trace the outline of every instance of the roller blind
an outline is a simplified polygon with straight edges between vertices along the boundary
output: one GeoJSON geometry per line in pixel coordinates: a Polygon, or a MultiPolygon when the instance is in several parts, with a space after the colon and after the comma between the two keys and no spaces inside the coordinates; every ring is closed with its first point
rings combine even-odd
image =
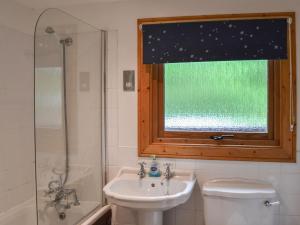
{"type": "Polygon", "coordinates": [[[143,38],[143,64],[154,64],[184,62],[217,61],[242,60],[257,60],[261,59],[270,60],[287,59],[287,26],[288,28],[287,18],[281,18],[279,19],[258,19],[236,20],[209,21],[193,22],[186,22],[151,24],[145,24],[142,26],[143,38]]]}

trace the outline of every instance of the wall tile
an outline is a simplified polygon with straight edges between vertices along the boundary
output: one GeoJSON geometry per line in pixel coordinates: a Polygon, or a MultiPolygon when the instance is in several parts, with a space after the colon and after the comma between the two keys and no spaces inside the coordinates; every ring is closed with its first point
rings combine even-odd
{"type": "Polygon", "coordinates": [[[175,223],[176,217],[175,209],[170,209],[172,210],[165,211],[163,217],[163,224],[166,225],[174,225],[176,222],[175,223]]]}
{"type": "Polygon", "coordinates": [[[107,127],[110,128],[118,128],[118,109],[114,107],[110,107],[112,108],[107,108],[106,117],[107,127]]]}
{"type": "Polygon", "coordinates": [[[258,167],[259,172],[258,175],[258,179],[264,180],[270,182],[274,186],[277,191],[280,191],[281,173],[281,166],[280,164],[272,163],[267,164],[261,163],[258,167]]]}
{"type": "Polygon", "coordinates": [[[300,225],[300,216],[281,216],[280,219],[280,225],[300,225]]]}
{"type": "MultiPolygon", "coordinates": [[[[281,177],[280,188],[280,193],[283,194],[293,194],[300,195],[300,173],[295,173],[293,174],[285,174],[281,177]]],[[[300,215],[300,212],[299,213],[300,215]]]]}
{"type": "Polygon", "coordinates": [[[119,147],[117,154],[117,158],[118,158],[119,165],[126,166],[138,167],[137,166],[138,158],[137,154],[137,150],[136,148],[126,147],[119,147]]]}
{"type": "Polygon", "coordinates": [[[191,170],[195,170],[197,167],[197,160],[189,159],[176,159],[176,169],[182,169],[191,170]]]}
{"type": "Polygon", "coordinates": [[[115,166],[119,165],[118,157],[117,153],[117,149],[119,148],[116,147],[107,147],[108,161],[108,165],[111,166],[115,166]]]}
{"type": "Polygon", "coordinates": [[[134,225],[138,224],[137,223],[137,216],[136,212],[127,208],[123,207],[117,206],[115,210],[115,214],[114,223],[122,225],[124,224],[129,225],[129,224],[134,225]]]}
{"type": "Polygon", "coordinates": [[[298,152],[297,157],[297,163],[283,163],[281,167],[282,167],[282,172],[283,174],[288,173],[300,173],[300,155],[298,152]]]}
{"type": "Polygon", "coordinates": [[[108,178],[107,176],[108,180],[107,179],[108,183],[110,181],[116,176],[119,171],[121,167],[119,166],[109,166],[108,169],[108,178]]]}
{"type": "Polygon", "coordinates": [[[300,195],[284,194],[280,193],[280,199],[281,203],[280,208],[280,214],[283,215],[289,215],[293,216],[295,215],[300,216],[300,210],[299,212],[300,204],[300,195]]]}
{"type": "MultiPolygon", "coordinates": [[[[127,92],[123,91],[120,87],[118,95],[119,101],[119,107],[118,105],[119,111],[119,142],[120,146],[137,146],[137,97],[135,92],[127,92]]],[[[126,70],[130,69],[131,68],[127,68],[126,70]]],[[[120,79],[122,79],[121,77],[120,75],[120,79]]]]}
{"type": "Polygon", "coordinates": [[[183,225],[187,224],[187,220],[189,225],[196,225],[196,217],[195,210],[176,209],[176,225],[183,225]]]}
{"type": "Polygon", "coordinates": [[[118,107],[118,90],[114,89],[108,89],[107,91],[106,98],[107,98],[106,100],[107,108],[114,108],[118,107]]]}
{"type": "Polygon", "coordinates": [[[1,45],[0,60],[0,140],[0,149],[1,153],[0,160],[0,212],[6,211],[27,200],[34,197],[34,163],[33,120],[33,37],[11,28],[0,25],[0,43],[6,43],[1,45]]]}
{"type": "Polygon", "coordinates": [[[198,210],[195,211],[196,217],[196,225],[205,225],[204,220],[204,216],[203,211],[196,211],[198,210]]]}
{"type": "Polygon", "coordinates": [[[107,78],[106,88],[109,89],[117,89],[118,87],[118,56],[117,58],[118,50],[118,31],[116,30],[110,30],[108,31],[107,54],[107,63],[108,61],[107,70],[107,75],[106,80],[107,78]]]}
{"type": "Polygon", "coordinates": [[[108,148],[109,147],[116,147],[118,144],[118,129],[116,128],[109,128],[108,126],[107,131],[107,135],[106,133],[107,137],[106,138],[108,148]]]}

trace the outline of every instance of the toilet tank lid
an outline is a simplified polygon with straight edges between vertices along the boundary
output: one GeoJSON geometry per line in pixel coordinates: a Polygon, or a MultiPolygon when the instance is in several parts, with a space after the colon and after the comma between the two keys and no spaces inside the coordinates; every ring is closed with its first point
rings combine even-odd
{"type": "Polygon", "coordinates": [[[233,178],[229,179],[217,179],[211,180],[203,184],[202,193],[205,196],[215,196],[233,198],[276,198],[276,192],[272,185],[266,182],[257,180],[238,178],[233,178]]]}

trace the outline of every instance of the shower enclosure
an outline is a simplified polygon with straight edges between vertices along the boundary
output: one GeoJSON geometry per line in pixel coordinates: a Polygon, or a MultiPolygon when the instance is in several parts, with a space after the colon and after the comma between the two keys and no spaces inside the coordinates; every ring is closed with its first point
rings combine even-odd
{"type": "Polygon", "coordinates": [[[55,225],[59,224],[72,225],[81,220],[93,210],[103,204],[102,189],[104,182],[105,175],[104,134],[104,116],[103,112],[104,98],[105,45],[106,33],[91,26],[57,9],[48,9],[42,13],[36,25],[35,36],[35,136],[36,162],[36,187],[37,217],[39,225],[55,225]]]}

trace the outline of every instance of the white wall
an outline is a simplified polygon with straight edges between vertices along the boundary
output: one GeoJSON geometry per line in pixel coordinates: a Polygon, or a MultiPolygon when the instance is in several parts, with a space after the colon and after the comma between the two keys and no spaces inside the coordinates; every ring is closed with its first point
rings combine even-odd
{"type": "MultiPolygon", "coordinates": [[[[138,159],[137,154],[137,93],[122,92],[122,70],[137,69],[137,43],[136,22],[137,18],[169,16],[199,15],[212,14],[237,13],[284,11],[294,11],[300,14],[300,5],[298,0],[288,0],[284,1],[276,0],[171,0],[158,1],[158,0],[147,1],[134,0],[120,3],[107,3],[69,7],[64,10],[96,26],[110,30],[109,49],[108,98],[108,141],[109,163],[109,177],[112,178],[120,167],[128,165],[135,167],[138,159]]],[[[203,224],[203,211],[202,200],[199,187],[208,179],[218,177],[234,177],[238,176],[263,179],[272,182],[280,194],[282,204],[277,212],[277,225],[300,225],[300,158],[298,153],[298,164],[272,163],[234,162],[226,161],[184,160],[170,160],[176,168],[191,169],[195,170],[198,182],[194,195],[188,203],[167,212],[164,219],[167,225],[183,225],[187,224],[194,225],[203,224]]],[[[134,215],[125,210],[119,210],[116,222],[120,224],[135,224],[134,215]]],[[[299,17],[297,17],[297,41],[299,38],[300,24],[299,17]]],[[[297,63],[299,75],[299,56],[297,63]]]]}
{"type": "Polygon", "coordinates": [[[5,211],[33,197],[34,195],[34,153],[33,130],[33,45],[32,26],[30,26],[34,20],[32,16],[32,10],[26,8],[8,1],[1,1],[0,6],[0,214],[5,211]]]}
{"type": "MultiPolygon", "coordinates": [[[[156,0],[146,1],[133,0],[120,3],[116,2],[84,5],[65,8],[70,13],[98,27],[110,29],[109,54],[109,75],[107,91],[108,95],[108,140],[109,162],[109,177],[113,177],[119,168],[126,165],[136,166],[137,159],[137,93],[126,93],[122,91],[122,71],[128,69],[136,69],[137,65],[136,32],[136,19],[146,17],[195,15],[232,13],[278,11],[295,11],[300,14],[300,5],[298,0],[247,0],[168,0],[160,1],[156,0]]],[[[33,105],[32,36],[34,21],[36,17],[31,15],[32,11],[9,1],[1,1],[0,14],[0,138],[0,212],[9,208],[30,197],[33,193],[33,105]]],[[[272,182],[279,192],[282,203],[277,216],[279,225],[300,225],[300,156],[297,164],[231,162],[196,160],[170,160],[176,168],[194,169],[197,176],[198,184],[193,196],[188,203],[166,213],[165,220],[166,224],[175,225],[194,224],[203,224],[203,209],[199,186],[206,180],[210,178],[239,176],[264,179],[272,182]]],[[[134,224],[135,220],[126,210],[119,210],[117,221],[121,224],[134,224]]],[[[297,16],[297,39],[299,39],[300,20],[297,16]]],[[[298,58],[298,75],[299,73],[299,56],[298,58]]]]}
{"type": "Polygon", "coordinates": [[[38,17],[38,14],[32,9],[26,7],[15,2],[11,0],[1,0],[0,5],[1,5],[0,10],[0,24],[5,25],[20,32],[22,32],[31,35],[29,36],[33,36],[34,31],[35,23],[38,17]]]}

